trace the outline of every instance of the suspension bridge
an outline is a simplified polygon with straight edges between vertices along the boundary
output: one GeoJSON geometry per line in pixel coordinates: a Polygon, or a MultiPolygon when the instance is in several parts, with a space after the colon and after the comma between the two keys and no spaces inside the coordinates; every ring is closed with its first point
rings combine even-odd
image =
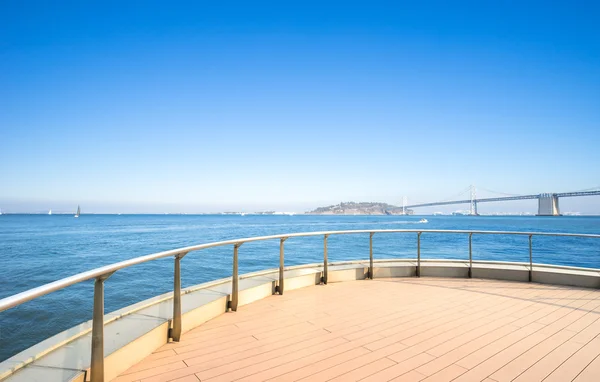
{"type": "Polygon", "coordinates": [[[403,198],[403,206],[404,210],[422,207],[464,204],[470,204],[469,215],[478,215],[477,207],[479,203],[512,201],[519,200],[538,199],[538,216],[557,216],[561,215],[559,205],[559,198],[570,197],[578,197],[600,195],[600,186],[595,188],[577,191],[557,193],[546,193],[521,195],[501,193],[489,190],[488,191],[499,194],[507,195],[508,196],[481,198],[477,198],[475,186],[472,185],[466,190],[460,193],[463,194],[467,191],[470,191],[470,197],[467,199],[451,200],[414,204],[406,204],[406,198],[403,198]]]}

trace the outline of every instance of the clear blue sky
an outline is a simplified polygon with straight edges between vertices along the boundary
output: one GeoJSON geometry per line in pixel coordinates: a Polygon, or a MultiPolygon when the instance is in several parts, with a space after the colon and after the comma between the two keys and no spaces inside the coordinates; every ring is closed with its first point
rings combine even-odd
{"type": "MultiPolygon", "coordinates": [[[[214,211],[226,209],[271,209],[299,211],[342,200],[400,202],[404,194],[413,202],[447,198],[471,184],[508,193],[560,192],[600,186],[600,7],[596,1],[532,2],[375,2],[226,2],[222,7],[203,2],[92,2],[3,1],[0,9],[0,206],[3,210],[72,209],[79,203],[93,211],[214,211]]],[[[573,209],[600,212],[600,198],[594,197],[569,200],[573,209]]],[[[524,209],[535,209],[532,201],[524,209]]]]}

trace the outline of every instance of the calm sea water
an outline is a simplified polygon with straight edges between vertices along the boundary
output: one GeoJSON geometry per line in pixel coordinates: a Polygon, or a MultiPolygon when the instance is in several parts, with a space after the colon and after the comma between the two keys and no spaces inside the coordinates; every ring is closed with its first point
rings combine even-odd
{"type": "MultiPolygon", "coordinates": [[[[178,215],[83,215],[78,219],[65,215],[1,215],[0,220],[0,299],[85,270],[155,252],[201,243],[237,238],[295,232],[360,229],[452,229],[600,233],[600,217],[427,217],[429,224],[418,224],[420,217],[388,216],[240,216],[204,215],[200,216],[178,215]]],[[[92,318],[93,281],[88,281],[51,294],[0,313],[0,361],[50,336],[92,318]]],[[[106,282],[105,307],[108,312],[171,290],[173,266],[172,259],[164,259],[118,271],[106,282]]],[[[534,238],[534,262],[600,268],[600,239],[566,238],[541,238],[534,238]]],[[[182,262],[182,283],[184,287],[231,275],[232,248],[215,248],[189,254],[182,262]]],[[[473,259],[528,261],[528,237],[496,236],[473,236],[473,259]]],[[[466,235],[422,234],[422,258],[468,259],[468,239],[466,235]]],[[[241,273],[278,267],[279,242],[246,243],[240,250],[239,268],[241,273]]],[[[414,258],[416,254],[416,234],[381,234],[374,237],[374,257],[379,258],[414,258]]],[[[330,261],[368,258],[368,235],[330,236],[328,253],[330,261]]],[[[289,239],[286,243],[286,266],[322,261],[322,237],[289,239]]]]}

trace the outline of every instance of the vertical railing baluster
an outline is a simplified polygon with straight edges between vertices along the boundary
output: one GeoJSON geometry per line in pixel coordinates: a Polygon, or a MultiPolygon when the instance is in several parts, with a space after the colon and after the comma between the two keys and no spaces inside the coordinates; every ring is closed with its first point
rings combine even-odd
{"type": "Polygon", "coordinates": [[[369,278],[372,280],[374,277],[373,256],[373,238],[374,234],[372,231],[370,234],[370,244],[369,242],[370,250],[370,259],[369,274],[369,278]]]}
{"type": "Polygon", "coordinates": [[[181,275],[180,266],[182,255],[176,255],[174,259],[174,288],[173,311],[173,318],[171,332],[169,336],[175,342],[179,342],[181,334],[182,328],[181,305],[181,275]]]}
{"type": "Polygon", "coordinates": [[[417,249],[417,261],[416,276],[419,277],[420,277],[421,273],[421,268],[420,243],[420,239],[422,232],[418,232],[417,249]]]}
{"type": "Polygon", "coordinates": [[[238,303],[238,299],[239,289],[238,285],[239,281],[238,270],[238,249],[243,243],[234,244],[233,264],[232,285],[232,289],[230,305],[230,309],[233,311],[237,311],[238,303]]]}
{"type": "Polygon", "coordinates": [[[91,361],[90,370],[91,375],[90,380],[92,382],[104,382],[104,297],[104,281],[110,277],[114,272],[109,273],[96,278],[94,284],[93,316],[92,321],[91,361]]]}
{"type": "Polygon", "coordinates": [[[323,284],[327,284],[328,274],[328,265],[327,240],[329,235],[324,235],[324,268],[322,280],[323,284]]]}
{"type": "Polygon", "coordinates": [[[529,235],[529,264],[530,262],[529,271],[529,282],[532,282],[533,277],[532,276],[533,269],[532,260],[532,235],[529,235]]]}
{"type": "Polygon", "coordinates": [[[93,320],[92,327],[92,340],[91,363],[91,382],[104,382],[104,358],[103,335],[104,295],[104,287],[102,278],[96,278],[94,285],[93,320]]]}
{"type": "Polygon", "coordinates": [[[282,295],[284,291],[284,243],[287,238],[281,238],[280,241],[280,248],[279,269],[279,283],[277,287],[277,292],[278,290],[279,295],[282,295]]]}
{"type": "Polygon", "coordinates": [[[472,278],[472,237],[473,233],[469,233],[469,262],[468,277],[471,278],[472,278]]]}

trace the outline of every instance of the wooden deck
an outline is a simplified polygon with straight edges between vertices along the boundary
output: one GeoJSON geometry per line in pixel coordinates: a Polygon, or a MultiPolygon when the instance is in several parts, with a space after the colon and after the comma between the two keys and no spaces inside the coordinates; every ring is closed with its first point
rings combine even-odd
{"type": "Polygon", "coordinates": [[[183,335],[181,342],[167,344],[120,376],[116,381],[176,381],[180,382],[215,381],[407,381],[527,381],[600,381],[600,291],[547,285],[486,280],[427,278],[395,278],[344,282],[305,288],[287,292],[282,296],[275,295],[239,308],[238,312],[224,314],[183,335]]]}

